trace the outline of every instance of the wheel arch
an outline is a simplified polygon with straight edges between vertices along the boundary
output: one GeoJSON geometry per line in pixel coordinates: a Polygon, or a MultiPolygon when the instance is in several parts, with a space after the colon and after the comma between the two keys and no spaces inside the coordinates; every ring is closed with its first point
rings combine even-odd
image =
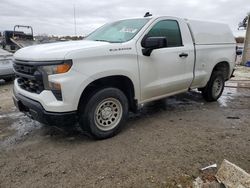
{"type": "Polygon", "coordinates": [[[229,79],[230,77],[230,66],[229,62],[225,61],[221,61],[217,63],[214,67],[212,71],[212,73],[216,71],[221,71],[223,74],[225,81],[229,79]]]}
{"type": "Polygon", "coordinates": [[[109,87],[114,87],[120,89],[125,94],[128,99],[129,103],[129,109],[132,111],[136,111],[137,109],[137,99],[135,99],[136,95],[135,86],[132,80],[128,76],[122,75],[109,75],[111,76],[107,76],[101,77],[91,81],[84,89],[81,94],[78,105],[78,111],[80,107],[80,106],[86,104],[86,100],[83,100],[89,98],[94,92],[102,88],[109,87]]]}

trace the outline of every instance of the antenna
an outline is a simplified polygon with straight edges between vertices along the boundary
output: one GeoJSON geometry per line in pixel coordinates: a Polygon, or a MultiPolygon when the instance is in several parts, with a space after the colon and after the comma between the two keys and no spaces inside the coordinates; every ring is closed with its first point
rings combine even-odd
{"type": "Polygon", "coordinates": [[[145,17],[149,17],[153,15],[149,12],[146,12],[144,16],[145,17]]]}
{"type": "Polygon", "coordinates": [[[75,33],[75,37],[77,35],[76,32],[76,21],[75,8],[75,4],[74,7],[74,25],[75,33]]]}

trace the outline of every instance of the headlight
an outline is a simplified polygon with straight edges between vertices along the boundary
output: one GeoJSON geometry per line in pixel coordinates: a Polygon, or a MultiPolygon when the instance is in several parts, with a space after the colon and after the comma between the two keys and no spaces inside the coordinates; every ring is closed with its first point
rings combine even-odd
{"type": "Polygon", "coordinates": [[[56,83],[49,81],[49,75],[60,74],[65,73],[69,71],[72,65],[72,60],[66,60],[64,61],[46,62],[43,64],[39,65],[38,71],[42,73],[42,77],[44,85],[44,88],[47,90],[51,90],[57,100],[62,101],[62,96],[61,87],[60,83],[56,83]]]}
{"type": "Polygon", "coordinates": [[[0,59],[0,64],[7,65],[7,64],[10,65],[12,64],[12,59],[0,59]]]}
{"type": "Polygon", "coordinates": [[[38,67],[43,71],[41,72],[45,72],[47,75],[60,74],[65,73],[69,71],[72,65],[72,61],[71,60],[67,60],[63,62],[64,63],[58,64],[46,65],[38,67]]]}

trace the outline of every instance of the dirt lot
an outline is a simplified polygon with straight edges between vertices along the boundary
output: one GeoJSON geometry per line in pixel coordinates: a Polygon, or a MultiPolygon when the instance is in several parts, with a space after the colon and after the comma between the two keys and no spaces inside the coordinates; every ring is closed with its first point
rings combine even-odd
{"type": "Polygon", "coordinates": [[[131,116],[127,125],[121,133],[113,138],[100,141],[95,141],[85,136],[78,130],[67,131],[45,126],[33,121],[16,111],[11,98],[12,84],[0,84],[0,187],[177,187],[188,187],[194,178],[199,176],[199,168],[215,163],[220,164],[223,159],[228,159],[250,173],[250,72],[250,68],[239,68],[234,79],[228,82],[223,94],[218,102],[208,103],[202,99],[200,93],[193,91],[163,100],[148,104],[140,113],[131,116]]]}

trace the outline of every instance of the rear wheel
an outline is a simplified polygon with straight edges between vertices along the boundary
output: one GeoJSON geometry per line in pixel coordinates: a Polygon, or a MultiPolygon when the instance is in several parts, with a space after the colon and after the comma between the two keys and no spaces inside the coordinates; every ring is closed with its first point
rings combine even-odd
{"type": "Polygon", "coordinates": [[[217,72],[213,72],[211,77],[206,86],[207,87],[205,87],[201,89],[203,97],[206,101],[212,102],[213,101],[217,101],[217,100],[222,94],[223,93],[225,80],[224,79],[223,73],[216,71],[217,72]]]}
{"type": "Polygon", "coordinates": [[[122,91],[116,88],[105,88],[95,92],[86,100],[89,102],[81,104],[79,115],[80,117],[80,125],[84,131],[89,132],[94,138],[99,139],[103,139],[111,137],[117,134],[125,123],[128,115],[128,102],[127,98],[122,91]]]}

